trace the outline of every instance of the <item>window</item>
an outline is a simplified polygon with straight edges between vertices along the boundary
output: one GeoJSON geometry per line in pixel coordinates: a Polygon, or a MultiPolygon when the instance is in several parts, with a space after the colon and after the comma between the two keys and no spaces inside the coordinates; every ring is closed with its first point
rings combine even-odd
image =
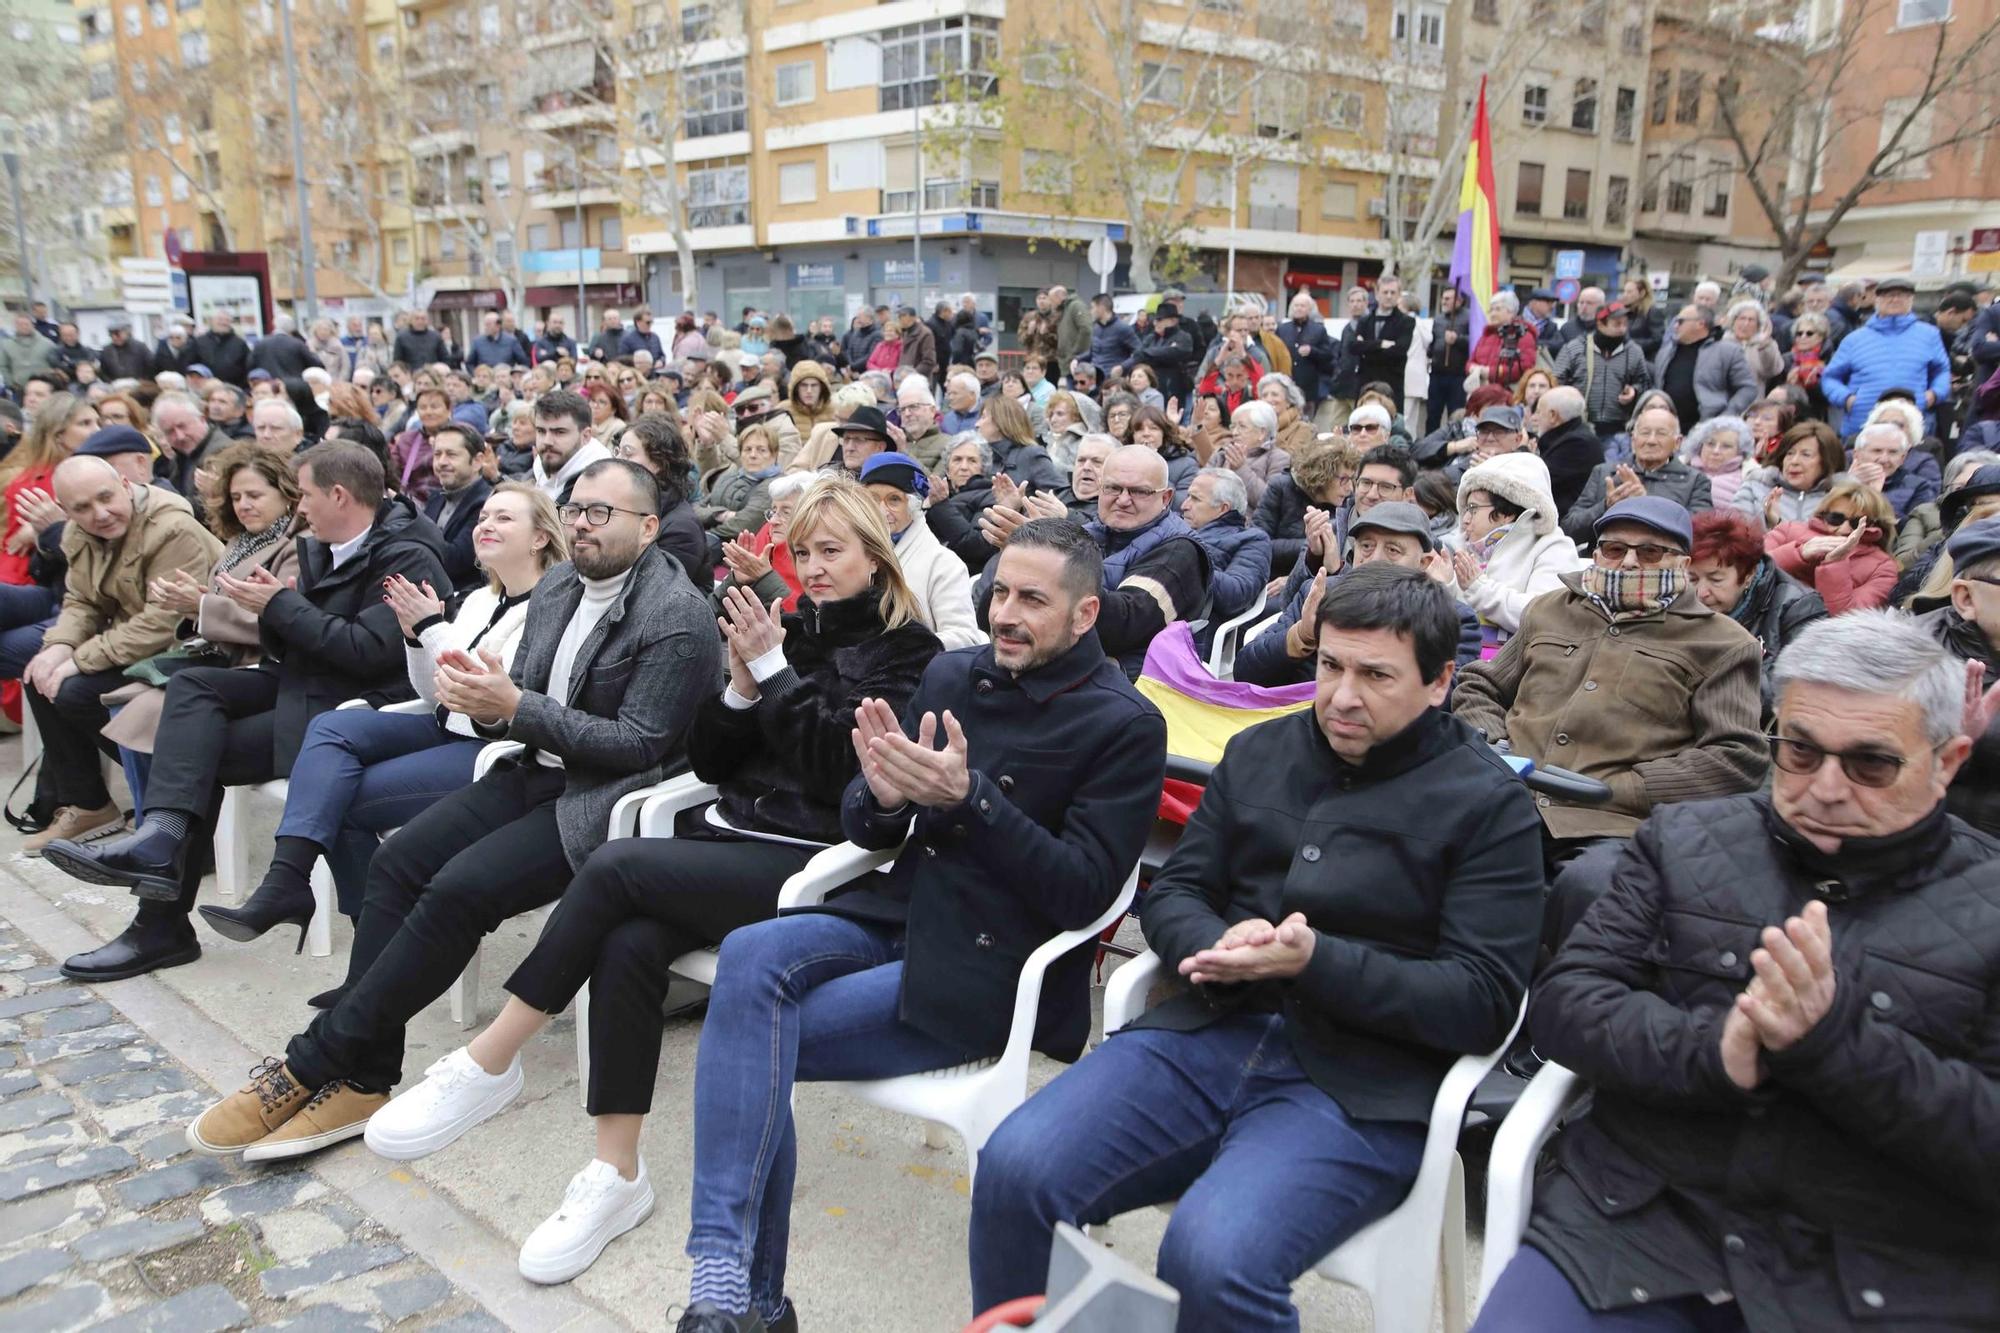
{"type": "Polygon", "coordinates": [[[995,19],[980,17],[952,17],[887,29],[880,34],[881,71],[878,110],[888,111],[938,103],[949,98],[982,97],[992,90],[1000,57],[1000,23],[995,19]]]}
{"type": "Polygon", "coordinates": [[[1666,204],[1666,212],[1689,216],[1693,211],[1694,190],[1692,177],[1693,167],[1692,160],[1684,155],[1677,156],[1669,163],[1666,204]]]}
{"type": "Polygon", "coordinates": [[[1325,94],[1322,118],[1325,128],[1357,133],[1362,128],[1366,104],[1364,96],[1361,92],[1332,90],[1325,94]]]}
{"type": "Polygon", "coordinates": [[[108,63],[93,66],[90,71],[88,89],[89,97],[94,100],[108,99],[116,95],[116,68],[108,63]]]}
{"type": "MultiPolygon", "coordinates": [[[[516,248],[514,238],[508,235],[494,236],[492,247],[494,269],[502,271],[511,271],[516,265],[516,248]]],[[[477,256],[474,256],[475,272],[477,271],[477,256]]]]}
{"type": "Polygon", "coordinates": [[[1731,168],[1727,162],[1718,161],[1710,166],[1708,173],[1708,189],[1704,205],[1704,216],[1712,218],[1727,218],[1729,210],[1731,190],[1731,168]]]}
{"type": "Polygon", "coordinates": [[[1608,176],[1604,219],[1607,227],[1621,227],[1626,223],[1629,204],[1630,179],[1622,176],[1608,176]]]}
{"type": "Polygon", "coordinates": [[[377,34],[374,51],[376,65],[385,67],[392,65],[395,59],[395,40],[393,32],[385,31],[377,34]]]}
{"type": "Polygon", "coordinates": [[[547,223],[530,224],[526,229],[527,248],[531,252],[547,251],[550,247],[550,229],[547,223]]]}
{"type": "Polygon", "coordinates": [[[1620,86],[1616,91],[1614,107],[1614,137],[1618,142],[1631,143],[1636,137],[1637,104],[1637,90],[1620,86]]]}
{"type": "Polygon", "coordinates": [[[1515,211],[1518,216],[1537,216],[1541,214],[1544,174],[1543,165],[1535,163],[1523,162],[1518,165],[1515,211]]]}
{"type": "Polygon", "coordinates": [[[813,202],[817,197],[818,183],[817,163],[812,161],[781,164],[778,171],[779,203],[790,204],[813,202]]]}
{"type": "Polygon", "coordinates": [[[1593,42],[1602,43],[1606,29],[1605,4],[1586,1],[1578,18],[1578,31],[1581,36],[1593,42]]]}
{"type": "MultiPolygon", "coordinates": [[[[1549,88],[1545,82],[1526,82],[1523,88],[1522,119],[1524,124],[1541,125],[1546,123],[1548,114],[1549,88]]],[[[1542,76],[1530,76],[1531,79],[1538,79],[1542,76]]]]}
{"type": "Polygon", "coordinates": [[[385,192],[390,200],[400,202],[406,198],[407,189],[405,168],[398,166],[391,166],[385,170],[385,192]]]}
{"type": "Polygon", "coordinates": [[[622,249],[622,219],[614,214],[601,219],[599,223],[599,247],[604,250],[616,251],[622,249]]]}
{"type": "Polygon", "coordinates": [[[1598,84],[1596,78],[1578,78],[1573,86],[1570,128],[1577,131],[1594,134],[1597,129],[1598,99],[1598,84]]]}
{"type": "Polygon", "coordinates": [[[1565,220],[1587,220],[1590,215],[1590,202],[1592,173],[1587,170],[1571,168],[1566,171],[1564,199],[1562,214],[1565,220]]]}
{"type": "Polygon", "coordinates": [[[575,250],[583,248],[584,236],[582,224],[573,217],[563,219],[560,225],[561,248],[565,250],[575,250]]]}
{"type": "Polygon", "coordinates": [[[1391,140],[1405,151],[1427,154],[1435,151],[1441,110],[1441,100],[1438,94],[1407,88],[1391,88],[1388,95],[1388,129],[1391,140]]]}
{"type": "Polygon", "coordinates": [[[1019,68],[1023,82],[1031,86],[1049,88],[1061,87],[1063,79],[1063,57],[1060,48],[1039,48],[1023,52],[1019,68]]]}
{"type": "Polygon", "coordinates": [[[209,151],[201,155],[199,161],[204,189],[212,191],[221,189],[222,176],[219,151],[209,151]]]}
{"type": "Polygon", "coordinates": [[[475,85],[474,96],[475,103],[482,115],[490,119],[501,115],[501,95],[499,83],[492,81],[486,81],[475,85]]]}
{"type": "Polygon", "coordinates": [[[746,164],[690,171],[687,179],[688,225],[693,228],[745,225],[749,224],[750,170],[746,164]]]}
{"type": "Polygon", "coordinates": [[[1472,7],[1472,17],[1479,22],[1489,24],[1497,24],[1499,20],[1497,0],[1474,0],[1472,7]]]}
{"type": "Polygon", "coordinates": [[[747,104],[744,60],[738,58],[689,69],[683,79],[685,103],[684,132],[689,139],[744,131],[747,126],[746,112],[747,104]]]}
{"type": "Polygon", "coordinates": [[[775,70],[776,100],[779,106],[792,106],[812,101],[815,95],[815,67],[810,60],[777,65],[775,70]]]}
{"type": "Polygon", "coordinates": [[[498,3],[488,3],[481,6],[478,15],[478,23],[479,35],[482,43],[489,44],[497,43],[502,37],[501,11],[498,3]]]}
{"type": "Polygon", "coordinates": [[[164,202],[163,186],[160,177],[156,174],[149,174],[146,179],[144,193],[147,205],[155,207],[162,206],[164,202]]]}
{"type": "Polygon", "coordinates": [[[1179,66],[1166,66],[1153,62],[1143,62],[1141,69],[1141,94],[1143,102],[1178,105],[1185,102],[1186,87],[1184,70],[1179,66]]]}
{"type": "Polygon", "coordinates": [[[1933,141],[1933,104],[1912,115],[1917,103],[1910,97],[1884,99],[1878,136],[1878,152],[1886,148],[1898,128],[1905,125],[1897,152],[1883,160],[1884,174],[1893,179],[1922,179],[1930,176],[1929,149],[1933,141]]]}
{"type": "Polygon", "coordinates": [[[1357,186],[1348,182],[1328,182],[1322,188],[1320,206],[1321,218],[1351,221],[1355,217],[1359,203],[1357,186]]]}
{"type": "Polygon", "coordinates": [[[522,152],[523,181],[524,187],[532,192],[544,189],[546,184],[546,161],[544,153],[540,150],[529,149],[522,152]]]}
{"type": "Polygon", "coordinates": [[[448,229],[440,232],[439,241],[439,257],[444,260],[456,260],[458,251],[457,235],[448,229]]]}
{"type": "Polygon", "coordinates": [[[123,11],[123,25],[126,36],[131,37],[139,37],[144,31],[144,17],[142,11],[136,6],[130,6],[123,11]]]}
{"type": "Polygon", "coordinates": [[[1138,193],[1143,200],[1154,203],[1169,204],[1177,202],[1180,191],[1179,173],[1162,166],[1144,166],[1136,172],[1138,193]]]}
{"type": "Polygon", "coordinates": [[[164,0],[151,0],[148,9],[152,25],[156,29],[166,27],[170,20],[169,10],[164,0]]]}
{"type": "Polygon", "coordinates": [[[1640,207],[1642,212],[1657,212],[1660,205],[1659,193],[1662,170],[1660,157],[1656,154],[1647,154],[1644,163],[1644,173],[1642,177],[1642,197],[1640,207]]]}
{"type": "Polygon", "coordinates": [[[507,154],[498,154],[487,158],[485,164],[487,185],[495,196],[504,196],[511,191],[511,157],[507,154]]]}
{"type": "MultiPolygon", "coordinates": [[[[1336,34],[1356,41],[1365,39],[1367,33],[1368,11],[1367,0],[1333,0],[1331,7],[1331,21],[1336,34]]],[[[1260,23],[1264,20],[1266,14],[1260,13],[1260,23]]]]}
{"type": "Polygon", "coordinates": [[[1392,39],[1396,46],[1405,48],[1410,58],[1423,63],[1436,63],[1440,60],[1444,45],[1445,13],[1442,6],[1429,3],[1415,4],[1407,9],[1398,6],[1392,17],[1392,39]]]}
{"type": "Polygon", "coordinates": [[[1268,73],[1257,85],[1254,93],[1253,128],[1256,135],[1265,138],[1296,139],[1301,135],[1306,117],[1309,92],[1307,82],[1301,75],[1285,72],[1268,73]]]}
{"type": "Polygon", "coordinates": [[[879,190],[883,187],[885,162],[882,142],[878,140],[847,141],[828,144],[828,188],[830,193],[858,190],[879,190]]]}
{"type": "Polygon", "coordinates": [[[1649,124],[1656,127],[1666,125],[1671,90],[1672,76],[1671,71],[1662,70],[1654,72],[1649,100],[1648,117],[1649,124]]]}
{"type": "Polygon", "coordinates": [[[132,89],[136,92],[143,93],[147,91],[149,86],[149,77],[145,63],[141,61],[135,61],[132,65],[130,71],[130,80],[132,89]]]}
{"type": "Polygon", "coordinates": [[[1446,14],[1441,5],[1426,4],[1421,6],[1418,13],[1417,40],[1419,46],[1440,52],[1444,49],[1446,14]]]}
{"type": "Polygon", "coordinates": [[[171,197],[176,201],[186,201],[190,195],[190,187],[187,178],[182,174],[176,172],[171,179],[171,197]]]}
{"type": "Polygon", "coordinates": [[[164,129],[165,137],[168,143],[178,145],[183,141],[182,123],[178,114],[168,113],[164,119],[164,129]]]}
{"type": "Polygon", "coordinates": [[[202,68],[208,64],[210,56],[208,38],[205,30],[182,33],[179,41],[182,63],[188,69],[202,68]]]}
{"type": "Polygon", "coordinates": [[[410,260],[410,243],[408,237],[399,235],[391,239],[391,259],[395,265],[407,266],[410,260]]]}
{"type": "Polygon", "coordinates": [[[1675,121],[1680,124],[1698,124],[1704,75],[1699,71],[1682,71],[1679,76],[1675,108],[1675,121]]]}
{"type": "Polygon", "coordinates": [[[1021,152],[1021,174],[1022,188],[1029,193],[1048,195],[1064,195],[1071,190],[1073,181],[1071,157],[1065,153],[1023,148],[1021,152]]]}
{"type": "Polygon", "coordinates": [[[1624,25],[1621,36],[1621,44],[1625,53],[1633,55],[1644,55],[1646,47],[1646,26],[1640,22],[1624,25]]]}
{"type": "Polygon", "coordinates": [[[1739,99],[1740,88],[1737,79],[1728,75],[1718,76],[1713,116],[1713,127],[1718,130],[1725,130],[1727,123],[1724,113],[1725,103],[1731,108],[1733,113],[1739,99]]]}
{"type": "Polygon", "coordinates": [[[1945,22],[1949,19],[1951,10],[1950,0],[1898,0],[1897,27],[1903,27],[1945,22]]]}
{"type": "Polygon", "coordinates": [[[1214,209],[1227,209],[1232,205],[1231,170],[1220,167],[1198,167],[1195,178],[1196,202],[1199,207],[1214,209]]]}

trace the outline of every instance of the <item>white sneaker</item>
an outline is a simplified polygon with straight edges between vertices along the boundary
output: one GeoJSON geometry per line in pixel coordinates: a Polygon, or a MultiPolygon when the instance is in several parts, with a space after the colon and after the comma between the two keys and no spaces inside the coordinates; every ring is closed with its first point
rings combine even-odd
{"type": "Polygon", "coordinates": [[[531,1234],[520,1251],[519,1270],[524,1279],[543,1284],[565,1283],[587,1270],[611,1241],[645,1221],[654,1207],[654,1194],[642,1159],[635,1179],[627,1182],[613,1165],[595,1159],[571,1180],[560,1208],[531,1234]]]}
{"type": "Polygon", "coordinates": [[[365,1142],[377,1155],[396,1160],[418,1159],[445,1147],[475,1125],[504,1109],[521,1092],[524,1082],[518,1053],[504,1074],[487,1074],[462,1047],[430,1065],[423,1081],[394,1098],[369,1119],[365,1142]]]}

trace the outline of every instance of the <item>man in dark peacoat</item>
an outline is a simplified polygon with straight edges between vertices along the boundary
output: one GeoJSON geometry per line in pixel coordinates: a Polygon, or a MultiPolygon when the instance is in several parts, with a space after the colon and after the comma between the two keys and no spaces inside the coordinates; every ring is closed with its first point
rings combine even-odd
{"type": "Polygon", "coordinates": [[[1102,1222],[1122,1211],[1181,1198],[1160,1253],[1161,1277],[1181,1292],[1180,1327],[1239,1330],[1297,1328],[1290,1284],[1345,1238],[1399,1203],[1415,1175],[1436,1090],[1456,1056],[1495,1049],[1516,1023],[1532,962],[1543,887],[1536,809],[1505,763],[1473,730],[1440,710],[1452,678],[1459,623],[1448,592],[1421,571],[1375,565],[1355,570],[1325,594],[1315,706],[1234,736],[1179,844],[1148,890],[1142,918],[1148,946],[1191,987],[1122,1030],[1003,1121],[980,1156],[970,1229],[974,1304],[982,1309],[1033,1292],[1044,1280],[1054,1225],[1102,1222]]]}

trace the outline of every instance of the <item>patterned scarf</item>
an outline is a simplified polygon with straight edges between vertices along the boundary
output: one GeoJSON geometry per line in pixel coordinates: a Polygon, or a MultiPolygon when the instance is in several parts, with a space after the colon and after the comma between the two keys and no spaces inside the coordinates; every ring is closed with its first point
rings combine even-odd
{"type": "MultiPolygon", "coordinates": [[[[292,515],[288,512],[275,523],[260,532],[244,531],[233,537],[225,548],[215,568],[215,576],[233,572],[240,566],[252,560],[262,552],[287,538],[292,515]]],[[[220,591],[218,580],[212,576],[211,591],[220,591]]]]}
{"type": "Polygon", "coordinates": [[[1581,588],[1604,613],[1608,620],[1631,619],[1660,613],[1681,594],[1684,578],[1682,569],[1667,566],[1633,569],[1604,567],[1593,563],[1582,571],[1581,588]]]}

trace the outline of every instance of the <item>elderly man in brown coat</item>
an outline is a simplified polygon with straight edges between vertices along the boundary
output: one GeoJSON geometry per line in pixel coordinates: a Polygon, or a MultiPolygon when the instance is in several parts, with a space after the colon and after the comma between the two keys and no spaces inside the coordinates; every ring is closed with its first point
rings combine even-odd
{"type": "MultiPolygon", "coordinates": [[[[1586,855],[1611,857],[1656,805],[1756,791],[1769,769],[1769,749],[1760,729],[1759,644],[1748,632],[1700,603],[1685,575],[1692,534],[1689,512],[1669,499],[1644,495],[1612,505],[1597,522],[1595,563],[1562,579],[1565,587],[1529,603],[1518,630],[1497,657],[1464,670],[1451,703],[1458,716],[1513,752],[1603,781],[1612,793],[1603,805],[1574,805],[1539,795],[1549,869],[1554,872],[1586,855]]],[[[1589,903],[1580,886],[1602,880],[1579,869],[1558,876],[1547,923],[1549,947],[1557,945],[1589,903]]]]}

